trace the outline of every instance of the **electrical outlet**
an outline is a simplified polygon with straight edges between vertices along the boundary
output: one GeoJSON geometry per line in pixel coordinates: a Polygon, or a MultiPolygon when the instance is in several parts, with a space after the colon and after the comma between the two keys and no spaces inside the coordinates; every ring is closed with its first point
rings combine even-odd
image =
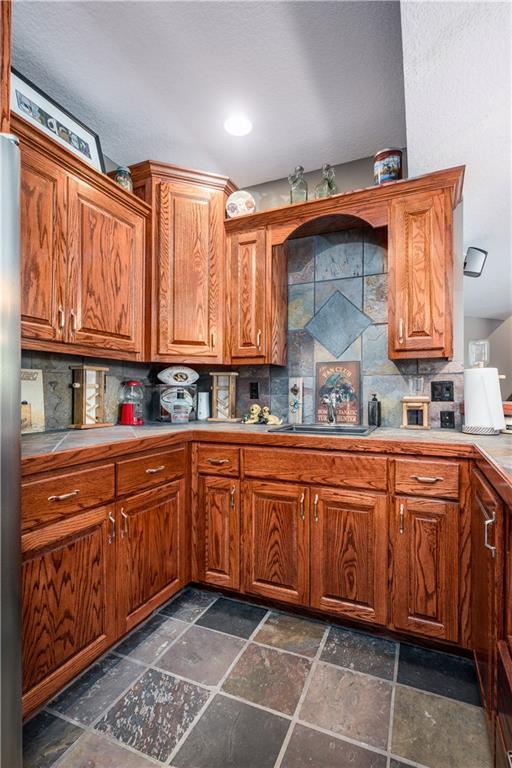
{"type": "Polygon", "coordinates": [[[455,415],[454,411],[440,411],[440,427],[447,429],[455,429],[455,415]]]}
{"type": "Polygon", "coordinates": [[[252,400],[258,400],[259,398],[259,383],[257,382],[250,382],[249,385],[249,398],[252,400]]]}
{"type": "Polygon", "coordinates": [[[454,388],[453,381],[448,380],[446,381],[431,381],[431,398],[432,402],[453,402],[454,398],[454,388]]]}

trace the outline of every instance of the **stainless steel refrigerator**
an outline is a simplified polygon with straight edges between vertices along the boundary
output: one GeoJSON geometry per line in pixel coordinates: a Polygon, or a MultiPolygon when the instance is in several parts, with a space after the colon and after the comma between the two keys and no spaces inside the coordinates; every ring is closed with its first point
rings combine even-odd
{"type": "Polygon", "coordinates": [[[0,476],[0,768],[22,768],[21,734],[21,643],[20,620],[20,412],[20,304],[19,221],[20,154],[17,139],[9,134],[0,134],[0,465],[0,476]]]}

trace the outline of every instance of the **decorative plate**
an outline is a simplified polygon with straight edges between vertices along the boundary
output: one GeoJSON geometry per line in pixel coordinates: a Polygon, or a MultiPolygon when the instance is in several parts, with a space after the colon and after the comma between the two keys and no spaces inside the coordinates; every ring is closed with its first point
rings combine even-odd
{"type": "Polygon", "coordinates": [[[186,386],[194,383],[199,379],[199,374],[192,369],[184,366],[171,366],[158,373],[157,376],[159,380],[166,384],[177,386],[186,386]]]}
{"type": "Polygon", "coordinates": [[[226,211],[229,218],[237,217],[243,215],[255,213],[256,205],[254,197],[249,192],[241,190],[239,190],[232,193],[229,197],[226,204],[226,211]]]}

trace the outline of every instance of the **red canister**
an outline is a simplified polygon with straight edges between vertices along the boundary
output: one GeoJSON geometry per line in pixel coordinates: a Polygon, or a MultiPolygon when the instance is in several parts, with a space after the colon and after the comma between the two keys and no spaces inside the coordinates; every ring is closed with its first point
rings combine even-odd
{"type": "Polygon", "coordinates": [[[398,180],[402,178],[402,150],[395,148],[388,148],[379,151],[374,156],[374,184],[380,184],[386,182],[398,180]]]}

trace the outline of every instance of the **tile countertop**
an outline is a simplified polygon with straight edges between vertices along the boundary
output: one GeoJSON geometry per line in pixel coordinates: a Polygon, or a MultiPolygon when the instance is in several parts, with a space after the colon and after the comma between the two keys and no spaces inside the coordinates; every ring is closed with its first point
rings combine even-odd
{"type": "Polygon", "coordinates": [[[414,454],[480,458],[487,459],[512,486],[512,435],[478,436],[445,430],[407,430],[392,428],[379,428],[366,437],[339,435],[309,435],[275,433],[270,427],[230,423],[192,422],[186,425],[150,424],[139,427],[117,426],[92,430],[75,430],[41,433],[22,436],[22,456],[23,472],[28,473],[51,468],[54,462],[63,466],[93,459],[98,459],[121,454],[126,450],[143,450],[147,448],[159,448],[184,436],[196,440],[215,440],[220,438],[235,443],[252,443],[293,447],[405,453],[414,454]],[[51,456],[53,463],[47,463],[51,456]]]}

